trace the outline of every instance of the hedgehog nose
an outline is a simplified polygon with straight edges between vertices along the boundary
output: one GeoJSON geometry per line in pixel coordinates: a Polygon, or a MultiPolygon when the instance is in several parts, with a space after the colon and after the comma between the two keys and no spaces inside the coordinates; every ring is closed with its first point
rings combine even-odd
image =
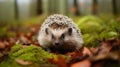
{"type": "Polygon", "coordinates": [[[58,42],[56,42],[55,45],[57,46],[61,43],[58,42]]]}

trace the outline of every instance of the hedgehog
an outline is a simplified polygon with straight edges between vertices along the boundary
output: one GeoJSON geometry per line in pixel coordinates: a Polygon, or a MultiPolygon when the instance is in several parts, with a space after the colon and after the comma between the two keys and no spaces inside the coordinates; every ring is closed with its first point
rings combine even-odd
{"type": "Polygon", "coordinates": [[[73,21],[73,20],[66,16],[59,14],[55,14],[51,15],[46,19],[45,20],[41,26],[40,30],[38,34],[38,41],[41,47],[50,52],[58,52],[64,54],[68,52],[73,52],[73,51],[82,49],[83,45],[84,41],[83,43],[82,35],[80,30],[77,26],[73,21]]]}

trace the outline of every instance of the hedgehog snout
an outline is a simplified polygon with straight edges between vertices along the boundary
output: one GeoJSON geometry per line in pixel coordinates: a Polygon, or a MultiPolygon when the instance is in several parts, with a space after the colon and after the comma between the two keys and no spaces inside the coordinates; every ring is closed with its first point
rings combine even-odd
{"type": "Polygon", "coordinates": [[[58,42],[55,43],[56,47],[57,46],[61,44],[58,42]]]}
{"type": "Polygon", "coordinates": [[[59,46],[60,44],[60,42],[59,41],[55,41],[54,44],[55,46],[59,46]]]}

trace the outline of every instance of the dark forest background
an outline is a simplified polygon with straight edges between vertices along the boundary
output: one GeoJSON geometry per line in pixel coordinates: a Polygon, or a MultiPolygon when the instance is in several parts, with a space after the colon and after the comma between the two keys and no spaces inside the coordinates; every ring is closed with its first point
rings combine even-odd
{"type": "Polygon", "coordinates": [[[118,0],[0,0],[0,22],[12,22],[18,20],[16,21],[21,21],[29,19],[33,17],[38,16],[44,14],[49,14],[47,15],[57,13],[73,16],[78,16],[76,15],[80,16],[92,14],[95,15],[101,15],[116,16],[116,15],[119,16],[120,14],[120,1],[118,0]]]}

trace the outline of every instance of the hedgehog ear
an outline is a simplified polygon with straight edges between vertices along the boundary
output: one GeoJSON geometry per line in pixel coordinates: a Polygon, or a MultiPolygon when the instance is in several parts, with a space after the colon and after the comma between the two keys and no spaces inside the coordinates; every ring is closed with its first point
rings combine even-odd
{"type": "Polygon", "coordinates": [[[46,34],[50,34],[48,32],[48,28],[46,28],[45,31],[46,34]]]}
{"type": "Polygon", "coordinates": [[[68,28],[68,34],[71,35],[72,35],[72,28],[68,28]]]}

